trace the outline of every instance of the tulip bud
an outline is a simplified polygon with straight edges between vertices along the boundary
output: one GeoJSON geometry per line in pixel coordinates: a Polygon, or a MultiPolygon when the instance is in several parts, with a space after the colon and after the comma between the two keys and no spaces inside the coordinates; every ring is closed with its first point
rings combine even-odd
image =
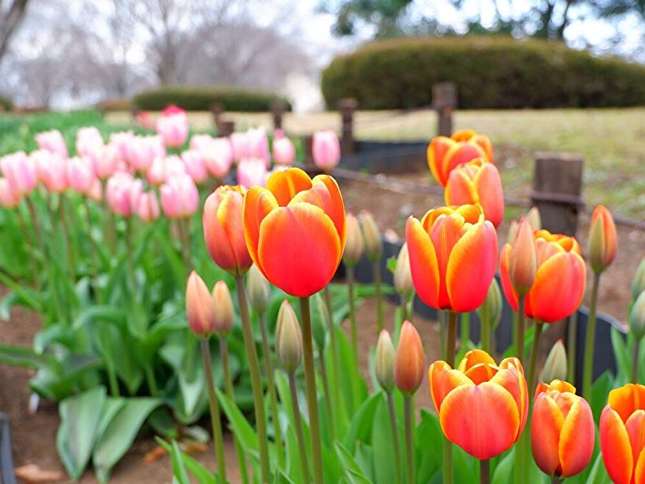
{"type": "Polygon", "coordinates": [[[519,225],[517,221],[515,220],[511,220],[507,236],[507,243],[512,243],[516,237],[519,225]]]}
{"type": "Polygon", "coordinates": [[[362,210],[359,216],[359,220],[365,244],[366,253],[370,261],[375,261],[381,258],[383,248],[379,229],[371,213],[362,210]]]}
{"type": "Polygon", "coordinates": [[[637,341],[641,340],[645,334],[645,290],[638,297],[631,308],[629,320],[631,331],[637,341]]]}
{"type": "Polygon", "coordinates": [[[522,220],[519,224],[516,238],[511,242],[512,246],[510,256],[510,268],[509,275],[514,288],[520,296],[525,295],[531,287],[535,278],[537,262],[536,250],[532,227],[526,220],[522,220]]]}
{"type": "Polygon", "coordinates": [[[214,315],[215,321],[214,332],[221,334],[225,334],[232,328],[234,319],[234,313],[231,295],[228,287],[225,282],[220,280],[215,283],[212,293],[214,304],[214,315]]]}
{"type": "Polygon", "coordinates": [[[640,263],[637,269],[632,282],[632,298],[633,300],[637,299],[642,292],[645,291],[645,258],[643,258],[640,263]]]}
{"type": "Polygon", "coordinates": [[[409,321],[405,321],[402,326],[395,360],[394,377],[396,386],[401,392],[409,394],[414,394],[417,390],[423,380],[425,356],[421,339],[415,327],[409,321]]]}
{"type": "Polygon", "coordinates": [[[186,291],[186,311],[189,328],[198,336],[207,337],[215,331],[215,312],[213,299],[206,285],[199,275],[193,271],[190,275],[188,279],[186,291]]]}
{"type": "Polygon", "coordinates": [[[409,255],[407,247],[407,244],[403,244],[396,260],[396,267],[393,275],[395,288],[398,293],[406,297],[413,293],[414,289],[411,272],[409,255]]]}
{"type": "Polygon", "coordinates": [[[532,207],[526,214],[525,218],[530,225],[534,231],[539,230],[542,228],[541,222],[541,218],[539,210],[537,207],[532,207]]]}
{"type": "Polygon", "coordinates": [[[386,330],[382,330],[379,336],[376,349],[376,363],[375,371],[377,379],[380,385],[386,393],[391,393],[394,387],[394,370],[395,350],[389,334],[386,330]]]}
{"type": "Polygon", "coordinates": [[[251,307],[259,314],[263,314],[268,305],[270,297],[270,285],[264,276],[257,267],[256,265],[253,265],[248,272],[247,281],[247,291],[251,307]]]}
{"type": "Polygon", "coordinates": [[[616,255],[617,247],[617,237],[614,222],[610,212],[603,205],[597,205],[594,210],[592,216],[588,244],[588,253],[591,267],[594,272],[598,274],[604,271],[613,261],[616,255]]]}
{"type": "Polygon", "coordinates": [[[358,263],[363,254],[365,247],[363,237],[359,223],[355,216],[349,213],[346,216],[346,243],[343,258],[346,265],[353,266],[358,263]]]}
{"type": "Polygon", "coordinates": [[[483,303],[477,310],[480,320],[484,321],[485,320],[489,321],[491,330],[494,330],[498,325],[501,320],[502,308],[503,307],[501,293],[497,280],[493,279],[490,285],[486,298],[483,303]]]}
{"type": "Polygon", "coordinates": [[[543,368],[540,380],[544,382],[550,382],[554,380],[566,380],[567,374],[567,357],[565,348],[562,340],[558,340],[551,349],[548,355],[543,368]]]}
{"type": "Polygon", "coordinates": [[[296,315],[292,307],[286,299],[280,306],[277,320],[276,337],[276,352],[283,368],[289,374],[293,373],[299,365],[302,357],[302,336],[300,326],[296,315]]]}

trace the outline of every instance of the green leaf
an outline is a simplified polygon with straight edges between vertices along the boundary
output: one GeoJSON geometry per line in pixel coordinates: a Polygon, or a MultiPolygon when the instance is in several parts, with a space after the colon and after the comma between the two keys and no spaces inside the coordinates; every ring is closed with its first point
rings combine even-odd
{"type": "Polygon", "coordinates": [[[173,484],[191,484],[184,464],[183,456],[175,440],[172,443],[170,455],[171,455],[171,462],[173,473],[173,484]]]}
{"type": "Polygon", "coordinates": [[[415,430],[415,449],[418,465],[417,474],[419,482],[428,482],[435,473],[440,469],[442,461],[443,436],[437,415],[422,409],[420,421],[415,430]],[[434,450],[428,453],[428,449],[434,450]]]}
{"type": "Polygon", "coordinates": [[[141,426],[149,414],[160,404],[160,400],[147,398],[127,399],[106,426],[96,443],[92,457],[98,480],[104,482],[108,480],[111,468],[119,461],[132,444],[141,426]]]}
{"type": "Polygon", "coordinates": [[[608,475],[606,469],[602,460],[602,455],[600,452],[596,458],[590,473],[587,479],[586,484],[610,484],[611,480],[608,475]]]}
{"type": "Polygon", "coordinates": [[[614,328],[611,328],[611,342],[617,366],[617,378],[616,385],[623,385],[629,380],[631,372],[631,357],[624,340],[624,335],[614,328]]]}
{"type": "Polygon", "coordinates": [[[48,366],[56,366],[57,364],[56,360],[51,356],[39,354],[30,348],[18,346],[0,344],[0,364],[36,369],[48,366]]]}
{"type": "MultiPolygon", "coordinates": [[[[177,447],[178,453],[178,457],[182,462],[185,472],[186,470],[196,478],[200,484],[217,484],[218,482],[217,478],[201,463],[189,455],[182,452],[177,447]]],[[[160,438],[156,438],[157,443],[162,447],[170,454],[172,460],[173,446],[160,438]]]]}
{"type": "Polygon", "coordinates": [[[516,447],[514,447],[505,454],[502,458],[500,462],[495,469],[492,478],[492,484],[506,484],[512,482],[513,474],[513,468],[515,456],[515,451],[516,447]]]}
{"type": "Polygon", "coordinates": [[[349,429],[343,439],[343,443],[350,453],[355,451],[355,447],[358,442],[369,443],[371,442],[372,429],[375,415],[378,406],[382,399],[381,395],[377,393],[373,395],[363,402],[352,419],[349,429]]]}
{"type": "Polygon", "coordinates": [[[592,384],[591,401],[590,403],[596,423],[598,423],[602,410],[607,402],[607,397],[609,392],[613,386],[611,375],[607,370],[592,384]]]}
{"type": "Polygon", "coordinates": [[[365,475],[360,467],[351,455],[340,442],[336,442],[335,447],[336,454],[343,468],[344,475],[348,483],[353,484],[371,484],[370,479],[365,475]]]}
{"type": "Polygon", "coordinates": [[[82,394],[63,400],[59,406],[61,421],[57,435],[57,450],[65,468],[72,479],[79,479],[85,469],[95,443],[102,409],[106,399],[106,393],[104,387],[97,387],[82,394]]]}
{"type": "Polygon", "coordinates": [[[248,452],[257,459],[259,455],[258,438],[254,430],[240,411],[236,404],[220,391],[216,389],[217,394],[223,410],[227,417],[234,433],[238,438],[245,452],[248,452]]]}

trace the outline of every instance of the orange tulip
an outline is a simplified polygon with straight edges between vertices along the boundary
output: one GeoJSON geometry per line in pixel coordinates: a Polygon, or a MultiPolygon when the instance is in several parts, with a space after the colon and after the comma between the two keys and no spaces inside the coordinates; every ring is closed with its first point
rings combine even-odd
{"type": "Polygon", "coordinates": [[[600,446],[605,466],[610,477],[617,484],[645,484],[645,385],[635,384],[628,384],[622,387],[610,391],[607,404],[601,415],[599,428],[600,434],[600,446]]]}
{"type": "Polygon", "coordinates": [[[457,167],[450,172],[444,193],[446,205],[480,204],[484,212],[485,218],[497,227],[502,223],[504,214],[504,199],[501,180],[498,170],[494,165],[481,158],[477,158],[457,167]]]}
{"type": "Polygon", "coordinates": [[[435,361],[429,369],[430,393],[439,416],[441,428],[446,438],[480,460],[489,459],[507,450],[517,441],[523,430],[526,423],[528,408],[528,397],[527,386],[521,361],[514,357],[504,359],[498,366],[489,354],[481,350],[472,350],[465,355],[457,369],[452,369],[449,364],[443,361],[435,361]]]}
{"type": "Polygon", "coordinates": [[[206,337],[216,331],[216,318],[214,300],[206,285],[200,276],[193,270],[188,279],[186,289],[186,314],[189,327],[197,336],[206,337]]]}
{"type": "Polygon", "coordinates": [[[549,384],[540,383],[537,388],[531,421],[531,442],[534,459],[541,470],[550,476],[568,477],[578,474],[587,466],[593,456],[595,433],[595,428],[592,411],[586,400],[575,394],[576,389],[569,383],[558,380],[554,380],[549,384]]]}
{"type": "Polygon", "coordinates": [[[400,391],[410,394],[414,394],[422,382],[425,356],[421,339],[414,325],[408,321],[405,321],[402,326],[395,358],[394,375],[394,380],[397,387],[400,391]]]}
{"type": "MultiPolygon", "coordinates": [[[[525,314],[542,322],[551,323],[562,319],[573,313],[581,304],[585,289],[586,273],[584,262],[580,255],[580,248],[575,238],[563,235],[553,234],[545,230],[538,230],[534,234],[537,268],[533,282],[526,295],[525,314]]],[[[508,242],[503,248],[501,254],[500,267],[502,286],[506,298],[514,310],[518,310],[518,295],[511,280],[510,271],[512,263],[512,246],[508,242]]]]}
{"type": "Polygon", "coordinates": [[[252,263],[244,238],[243,217],[242,213],[245,189],[239,186],[220,186],[208,197],[204,205],[202,221],[206,246],[211,257],[217,265],[223,269],[235,274],[241,274],[247,271],[252,263]]]}
{"type": "Polygon", "coordinates": [[[406,239],[408,247],[412,277],[417,294],[424,303],[436,309],[449,309],[459,312],[472,311],[482,304],[486,296],[497,266],[497,235],[494,227],[490,222],[485,220],[481,208],[474,205],[463,205],[459,207],[442,207],[428,211],[420,222],[413,217],[409,218],[406,227],[406,239]]]}
{"type": "Polygon", "coordinates": [[[593,210],[588,245],[588,252],[591,266],[594,272],[599,273],[605,270],[613,261],[616,255],[617,249],[617,237],[616,230],[613,218],[610,212],[602,205],[598,205],[593,210]]]}
{"type": "Polygon", "coordinates": [[[486,161],[493,161],[492,145],[486,136],[477,134],[471,130],[457,131],[451,138],[441,136],[433,138],[427,148],[427,163],[433,175],[440,185],[445,186],[448,180],[449,173],[456,167],[477,158],[482,158],[486,161]]]}
{"type": "Polygon", "coordinates": [[[340,190],[335,180],[330,175],[318,175],[313,180],[300,168],[289,168],[282,171],[275,172],[267,179],[267,188],[253,187],[247,192],[244,205],[244,233],[248,249],[252,259],[268,280],[289,294],[299,297],[309,296],[323,289],[331,280],[340,262],[344,249],[346,236],[344,204],[340,190]]]}

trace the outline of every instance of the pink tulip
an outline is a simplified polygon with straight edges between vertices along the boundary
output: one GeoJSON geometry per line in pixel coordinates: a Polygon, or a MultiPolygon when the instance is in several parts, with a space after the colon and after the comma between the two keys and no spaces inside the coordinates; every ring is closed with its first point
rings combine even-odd
{"type": "Polygon", "coordinates": [[[103,188],[101,182],[98,178],[94,178],[94,181],[91,187],[87,193],[88,198],[98,202],[102,200],[103,196],[103,188]]]}
{"type": "Polygon", "coordinates": [[[68,153],[65,141],[60,131],[56,130],[52,130],[43,132],[36,135],[36,141],[39,147],[39,149],[51,152],[57,154],[62,158],[67,158],[68,153]]]}
{"type": "Polygon", "coordinates": [[[137,214],[142,220],[146,222],[150,222],[155,220],[159,217],[160,213],[159,205],[156,194],[153,192],[149,191],[141,194],[139,198],[136,210],[137,214]]]}
{"type": "Polygon", "coordinates": [[[312,151],[314,163],[323,170],[328,171],[332,170],[339,163],[341,154],[340,149],[340,144],[337,135],[330,130],[314,132],[312,146],[312,151]]]}
{"type": "Polygon", "coordinates": [[[177,148],[183,145],[187,138],[189,133],[189,124],[186,112],[179,108],[175,107],[170,107],[163,111],[157,121],[156,126],[158,134],[162,137],[165,146],[177,148]]]}
{"type": "Polygon", "coordinates": [[[250,141],[247,133],[236,132],[230,135],[229,139],[232,147],[233,159],[238,162],[249,157],[251,152],[250,141]]]}
{"type": "Polygon", "coordinates": [[[66,164],[67,160],[56,153],[43,150],[36,150],[30,155],[37,169],[38,177],[40,181],[50,193],[60,193],[67,189],[68,185],[67,176],[67,168],[66,164]]]}
{"type": "Polygon", "coordinates": [[[143,185],[140,179],[134,179],[129,173],[117,173],[108,180],[106,196],[109,207],[115,213],[125,217],[129,217],[137,207],[139,199],[143,191],[143,185]]]}
{"type": "Polygon", "coordinates": [[[6,178],[7,182],[10,186],[13,193],[19,196],[30,194],[37,185],[38,177],[36,167],[32,159],[23,152],[17,152],[0,158],[0,169],[6,178]]]}
{"type": "Polygon", "coordinates": [[[210,177],[203,157],[199,151],[195,150],[187,150],[182,153],[181,157],[184,163],[185,170],[191,177],[195,183],[200,184],[204,182],[210,177]]]}
{"type": "Polygon", "coordinates": [[[117,170],[119,163],[122,159],[119,153],[119,148],[111,142],[110,144],[103,146],[101,150],[91,159],[96,177],[102,180],[106,179],[113,175],[117,170]]]}
{"type": "Polygon", "coordinates": [[[90,160],[77,157],[69,159],[66,166],[67,170],[66,174],[69,187],[80,194],[88,194],[93,186],[96,178],[90,160]]]}
{"type": "Polygon", "coordinates": [[[156,158],[150,167],[147,172],[147,179],[150,184],[157,186],[164,183],[174,176],[185,175],[187,174],[185,165],[182,159],[175,155],[165,157],[160,157],[156,158]]]}
{"type": "Polygon", "coordinates": [[[127,161],[129,154],[129,148],[130,144],[135,137],[135,135],[130,131],[123,132],[111,133],[109,140],[109,145],[113,146],[117,150],[119,158],[127,161]]]}
{"type": "Polygon", "coordinates": [[[156,122],[150,112],[146,111],[143,111],[136,114],[135,118],[135,122],[145,129],[154,130],[156,126],[156,122]]]}
{"type": "Polygon", "coordinates": [[[166,155],[166,151],[161,137],[156,135],[151,136],[142,136],[134,137],[130,142],[128,146],[128,153],[127,160],[130,165],[135,171],[146,172],[152,164],[155,159],[166,155]]]}
{"type": "Polygon", "coordinates": [[[295,152],[295,148],[291,140],[284,136],[283,132],[280,130],[275,132],[275,137],[273,143],[273,156],[275,164],[286,165],[290,165],[294,162],[296,153],[295,152]]]}
{"type": "Polygon", "coordinates": [[[255,159],[251,158],[240,161],[237,168],[237,179],[239,184],[247,188],[254,186],[265,186],[268,174],[266,164],[263,159],[255,159]]]}
{"type": "Polygon", "coordinates": [[[9,182],[6,178],[0,178],[0,206],[7,208],[14,208],[19,204],[21,199],[19,194],[18,194],[13,191],[9,182]]]}
{"type": "Polygon", "coordinates": [[[233,160],[233,148],[229,139],[224,137],[214,138],[208,135],[195,135],[191,140],[191,149],[200,153],[203,159],[205,165],[210,175],[216,178],[222,178],[226,176],[230,170],[233,160]]]}
{"type": "Polygon", "coordinates": [[[160,189],[161,199],[161,203],[164,214],[169,218],[173,219],[190,217],[197,210],[199,202],[199,194],[196,186],[191,177],[185,174],[182,176],[175,176],[168,180],[160,189]]]}
{"type": "Polygon", "coordinates": [[[76,135],[76,151],[78,156],[94,159],[103,148],[104,144],[103,139],[98,129],[94,127],[85,127],[79,129],[76,135]]]}
{"type": "Polygon", "coordinates": [[[249,150],[248,157],[251,158],[261,159],[268,165],[270,160],[269,143],[265,130],[261,128],[248,130],[246,134],[249,146],[249,150]]]}

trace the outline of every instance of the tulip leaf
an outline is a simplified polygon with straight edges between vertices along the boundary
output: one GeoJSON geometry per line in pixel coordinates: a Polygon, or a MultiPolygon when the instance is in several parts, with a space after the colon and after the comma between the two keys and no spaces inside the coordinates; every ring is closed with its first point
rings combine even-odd
{"type": "MultiPolygon", "coordinates": [[[[179,458],[182,462],[184,470],[193,475],[200,484],[216,484],[219,482],[212,472],[206,468],[203,464],[189,455],[183,452],[177,447],[178,454],[177,452],[175,458],[179,458]]],[[[173,444],[170,444],[162,439],[157,437],[156,439],[157,443],[171,455],[171,462],[173,457],[173,444]]]]}
{"type": "Polygon", "coordinates": [[[437,415],[422,409],[420,422],[415,430],[415,446],[418,464],[417,469],[417,474],[419,482],[428,482],[441,466],[442,461],[443,437],[437,415]],[[428,453],[428,449],[434,450],[428,453]]]}
{"type": "Polygon", "coordinates": [[[596,423],[599,422],[601,412],[607,402],[608,393],[612,388],[614,386],[611,375],[607,370],[592,384],[590,407],[591,406],[596,423]]]}
{"type": "Polygon", "coordinates": [[[173,484],[191,484],[184,464],[183,456],[176,442],[177,441],[173,441],[171,447],[170,455],[171,459],[171,464],[173,472],[173,484]]]}
{"type": "Polygon", "coordinates": [[[67,398],[60,403],[59,410],[61,421],[57,435],[57,449],[62,462],[69,475],[75,480],[80,478],[89,460],[97,435],[102,409],[106,400],[106,393],[104,388],[99,386],[79,395],[67,398]]]}
{"type": "Polygon", "coordinates": [[[496,467],[493,473],[491,481],[492,484],[505,484],[512,482],[515,457],[515,451],[516,447],[513,447],[503,456],[499,463],[496,467]]]}
{"type": "Polygon", "coordinates": [[[258,437],[253,428],[240,411],[236,404],[220,391],[216,389],[218,398],[220,402],[223,411],[227,417],[234,433],[238,438],[240,443],[243,447],[244,451],[252,455],[257,459],[259,455],[258,437]]]}
{"type": "Polygon", "coordinates": [[[617,366],[617,372],[615,384],[617,386],[626,384],[631,374],[631,360],[630,353],[625,343],[624,335],[614,328],[611,328],[611,342],[617,366]]]}
{"type": "Polygon", "coordinates": [[[358,409],[352,420],[349,428],[343,440],[344,445],[350,453],[355,451],[355,446],[360,442],[367,444],[371,443],[372,429],[375,415],[378,405],[382,400],[382,396],[377,393],[366,399],[358,409]]]}
{"type": "Polygon", "coordinates": [[[376,409],[374,417],[372,433],[372,447],[374,450],[374,474],[376,477],[376,482],[380,484],[386,484],[396,482],[396,470],[394,458],[395,454],[394,449],[394,438],[399,439],[399,445],[403,454],[404,445],[403,432],[397,432],[397,435],[393,436],[391,427],[390,418],[386,403],[385,394],[381,392],[381,399],[376,409]]]}
{"type": "MultiPolygon", "coordinates": [[[[343,467],[343,472],[347,482],[350,484],[371,484],[372,481],[364,474],[361,468],[347,450],[340,442],[336,442],[335,449],[339,460],[343,467]]],[[[388,482],[394,482],[393,480],[388,482]]]]}
{"type": "Polygon", "coordinates": [[[602,454],[598,453],[586,482],[586,484],[610,484],[611,480],[608,475],[602,459],[602,454]]]}

